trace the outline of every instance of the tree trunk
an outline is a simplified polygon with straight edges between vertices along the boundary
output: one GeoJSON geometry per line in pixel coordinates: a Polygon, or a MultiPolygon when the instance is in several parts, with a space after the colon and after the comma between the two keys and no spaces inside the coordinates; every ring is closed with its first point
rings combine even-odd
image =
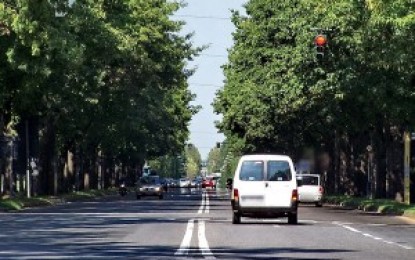
{"type": "Polygon", "coordinates": [[[48,116],[43,130],[43,134],[41,142],[41,148],[40,161],[41,169],[39,177],[39,194],[45,194],[50,195],[54,194],[55,190],[55,177],[57,177],[54,172],[55,168],[54,166],[56,158],[56,132],[54,119],[48,116]]]}

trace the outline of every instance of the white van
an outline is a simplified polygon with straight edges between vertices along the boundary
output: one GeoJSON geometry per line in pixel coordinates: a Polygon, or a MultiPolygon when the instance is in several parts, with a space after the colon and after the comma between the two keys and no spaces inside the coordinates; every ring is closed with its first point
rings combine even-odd
{"type": "Polygon", "coordinates": [[[296,175],[291,157],[280,155],[246,155],[241,158],[234,176],[232,197],[233,219],[232,224],[239,224],[241,221],[241,217],[288,217],[288,224],[296,224],[298,220],[297,208],[298,204],[298,199],[296,175]]]}

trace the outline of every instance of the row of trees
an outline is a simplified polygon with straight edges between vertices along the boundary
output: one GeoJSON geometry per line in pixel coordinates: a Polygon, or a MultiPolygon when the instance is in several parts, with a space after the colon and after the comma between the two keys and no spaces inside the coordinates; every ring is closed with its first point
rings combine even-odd
{"type": "Polygon", "coordinates": [[[333,193],[364,194],[366,190],[365,180],[371,180],[373,191],[377,197],[401,197],[403,190],[403,158],[402,133],[415,125],[415,15],[415,4],[409,0],[383,1],[379,0],[333,1],[292,0],[249,0],[246,5],[246,16],[234,11],[233,19],[236,29],[234,36],[235,45],[229,52],[229,61],[224,67],[226,78],[225,87],[218,92],[214,105],[216,112],[223,115],[223,119],[217,126],[224,132],[235,155],[252,152],[275,152],[288,154],[299,160],[305,148],[315,151],[316,171],[323,174],[327,191],[333,193]],[[328,29],[329,48],[322,61],[317,60],[313,40],[319,31],[314,28],[328,29]]]}
{"type": "Polygon", "coordinates": [[[2,177],[2,192],[12,189],[23,190],[23,179],[28,159],[36,163],[39,170],[36,191],[42,194],[71,191],[74,187],[81,189],[107,187],[116,183],[120,175],[130,175],[132,181],[142,168],[145,160],[169,154],[180,154],[188,137],[188,124],[193,114],[197,112],[197,108],[190,105],[194,97],[188,90],[187,80],[193,71],[186,69],[186,62],[200,51],[191,46],[190,35],[181,36],[180,32],[183,22],[171,20],[171,15],[181,6],[177,2],[165,0],[78,0],[71,6],[67,0],[5,0],[0,2],[0,126],[2,139],[0,165],[2,177]],[[19,183],[16,187],[4,183],[19,183]]]}
{"type": "Polygon", "coordinates": [[[182,154],[178,155],[167,155],[154,159],[149,162],[151,169],[155,171],[157,175],[164,177],[175,178],[177,179],[184,176],[192,178],[199,175],[201,169],[202,159],[199,151],[195,145],[191,144],[186,145],[182,154]]]}

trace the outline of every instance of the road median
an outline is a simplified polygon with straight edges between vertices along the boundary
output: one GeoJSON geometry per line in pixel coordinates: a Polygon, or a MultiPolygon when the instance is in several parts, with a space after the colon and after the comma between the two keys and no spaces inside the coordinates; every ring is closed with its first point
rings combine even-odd
{"type": "Polygon", "coordinates": [[[94,200],[100,198],[116,194],[116,189],[109,189],[107,190],[98,190],[80,191],[66,194],[62,194],[57,196],[41,196],[29,198],[21,197],[19,196],[11,198],[9,197],[4,197],[0,199],[0,211],[18,211],[27,208],[42,207],[53,206],[69,202],[84,201],[94,200]]]}
{"type": "Polygon", "coordinates": [[[337,196],[327,196],[324,198],[324,202],[329,205],[334,205],[349,209],[358,209],[367,212],[375,212],[380,214],[389,215],[394,215],[405,216],[415,218],[415,204],[408,205],[393,200],[383,199],[371,199],[340,195],[337,196]]]}

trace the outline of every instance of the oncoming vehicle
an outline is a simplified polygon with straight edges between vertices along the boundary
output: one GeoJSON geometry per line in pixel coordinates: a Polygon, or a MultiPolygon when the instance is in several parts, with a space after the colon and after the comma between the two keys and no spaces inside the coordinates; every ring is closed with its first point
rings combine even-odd
{"type": "Polygon", "coordinates": [[[317,207],[321,207],[322,205],[323,192],[323,188],[321,185],[320,180],[320,176],[317,174],[305,174],[301,175],[298,175],[298,177],[301,181],[302,182],[302,186],[298,188],[299,200],[299,202],[304,203],[314,203],[317,207]]]}
{"type": "Polygon", "coordinates": [[[181,178],[179,181],[179,187],[182,188],[186,188],[190,187],[190,183],[191,184],[189,179],[187,178],[181,178]]]}
{"type": "Polygon", "coordinates": [[[246,155],[241,158],[239,162],[234,176],[232,198],[231,202],[233,211],[233,218],[232,223],[237,224],[241,223],[241,217],[288,217],[288,224],[296,224],[298,221],[298,215],[297,211],[298,205],[298,199],[296,175],[292,161],[289,156],[277,155],[246,155]]]}
{"type": "Polygon", "coordinates": [[[137,186],[136,193],[137,199],[141,199],[142,196],[157,196],[160,198],[158,199],[163,199],[164,190],[163,189],[162,184],[159,177],[157,176],[148,176],[146,177],[142,177],[139,181],[137,186]]]}

